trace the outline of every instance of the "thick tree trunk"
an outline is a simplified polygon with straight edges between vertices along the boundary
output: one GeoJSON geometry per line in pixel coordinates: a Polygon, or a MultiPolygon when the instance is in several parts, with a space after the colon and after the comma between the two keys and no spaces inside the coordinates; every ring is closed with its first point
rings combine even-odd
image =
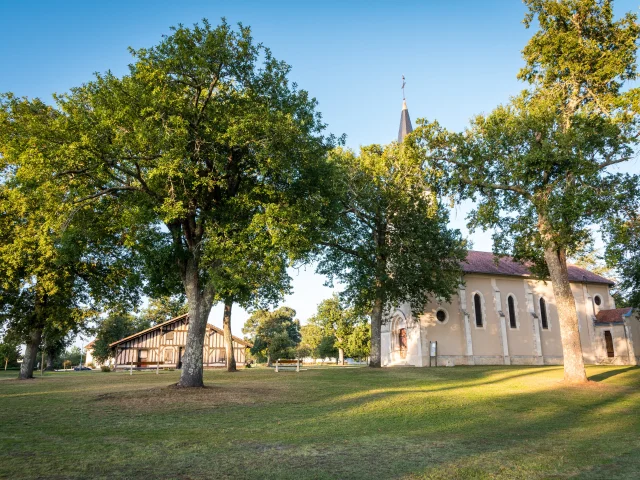
{"type": "Polygon", "coordinates": [[[272,365],[271,359],[270,355],[267,355],[267,367],[271,367],[272,365]]]}
{"type": "Polygon", "coordinates": [[[54,367],[53,365],[55,357],[53,353],[49,352],[48,352],[46,357],[47,359],[46,364],[45,371],[54,371],[54,367]]]}
{"type": "Polygon", "coordinates": [[[9,359],[7,358],[5,358],[5,364],[4,368],[5,372],[7,370],[8,362],[9,359]]]}
{"type": "Polygon", "coordinates": [[[38,328],[34,328],[29,332],[29,336],[26,345],[25,352],[22,364],[21,364],[18,378],[21,380],[33,378],[33,371],[37,360],[38,350],[42,337],[42,329],[38,328]]]}
{"type": "Polygon", "coordinates": [[[232,334],[231,329],[231,316],[233,301],[231,300],[227,300],[224,305],[223,326],[224,339],[226,352],[226,366],[228,372],[237,372],[236,363],[234,355],[232,334]]]}
{"type": "Polygon", "coordinates": [[[195,259],[188,259],[183,278],[189,309],[188,314],[189,320],[187,336],[182,359],[182,367],[180,379],[177,385],[181,387],[203,387],[203,352],[207,321],[211,309],[213,297],[213,290],[206,288],[200,288],[199,267],[195,259]]]}
{"type": "Polygon", "coordinates": [[[338,350],[338,364],[344,366],[344,349],[340,348],[338,350]]]}
{"type": "Polygon", "coordinates": [[[371,316],[371,346],[369,363],[369,367],[380,368],[381,366],[381,331],[383,308],[383,301],[379,298],[375,298],[371,316]]]}
{"type": "Polygon", "coordinates": [[[566,382],[579,383],[587,381],[578,325],[578,317],[574,298],[569,281],[566,259],[566,253],[563,249],[547,248],[545,252],[545,260],[549,270],[557,306],[564,361],[564,378],[566,382]]]}

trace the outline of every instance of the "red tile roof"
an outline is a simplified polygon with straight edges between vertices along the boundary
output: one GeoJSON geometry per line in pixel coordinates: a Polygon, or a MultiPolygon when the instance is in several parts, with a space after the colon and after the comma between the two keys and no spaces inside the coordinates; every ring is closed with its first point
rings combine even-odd
{"type": "Polygon", "coordinates": [[[608,324],[617,323],[623,323],[624,321],[623,317],[627,317],[630,316],[632,309],[631,307],[625,307],[627,308],[622,308],[606,310],[601,310],[597,313],[596,318],[596,323],[604,323],[608,324]]]}
{"type": "MultiPolygon", "coordinates": [[[[465,273],[471,273],[525,277],[531,276],[531,273],[526,264],[521,263],[514,261],[510,256],[499,257],[495,257],[493,252],[469,251],[466,261],[462,263],[462,268],[465,273]]],[[[574,282],[599,283],[603,284],[614,285],[613,281],[584,269],[573,265],[568,265],[569,281],[574,282]]]]}
{"type": "Polygon", "coordinates": [[[95,343],[95,339],[90,342],[83,348],[86,350],[93,349],[94,343],[95,343]]]}

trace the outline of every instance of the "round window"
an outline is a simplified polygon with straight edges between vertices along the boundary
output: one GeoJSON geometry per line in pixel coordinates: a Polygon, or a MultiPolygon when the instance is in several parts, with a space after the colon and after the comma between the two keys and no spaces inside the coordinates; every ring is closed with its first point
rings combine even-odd
{"type": "Polygon", "coordinates": [[[445,310],[444,310],[441,309],[436,312],[436,317],[439,322],[444,323],[447,319],[447,314],[445,310]]]}
{"type": "Polygon", "coordinates": [[[594,298],[594,303],[598,306],[600,306],[602,302],[601,297],[596,295],[594,298]]]}

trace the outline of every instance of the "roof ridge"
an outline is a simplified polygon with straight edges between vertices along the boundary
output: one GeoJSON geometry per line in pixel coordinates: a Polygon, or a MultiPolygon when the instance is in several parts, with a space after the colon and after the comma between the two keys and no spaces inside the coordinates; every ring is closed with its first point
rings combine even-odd
{"type": "Polygon", "coordinates": [[[159,324],[153,326],[124,338],[110,344],[109,343],[109,347],[130,339],[134,338],[138,336],[168,324],[173,323],[183,318],[188,316],[188,313],[175,317],[169,320],[159,324]]]}

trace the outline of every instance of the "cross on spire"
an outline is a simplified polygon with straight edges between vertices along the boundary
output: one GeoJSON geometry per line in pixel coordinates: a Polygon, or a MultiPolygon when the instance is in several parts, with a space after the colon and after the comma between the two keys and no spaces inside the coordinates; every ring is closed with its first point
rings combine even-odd
{"type": "Polygon", "coordinates": [[[405,77],[406,76],[402,75],[402,87],[403,100],[405,100],[405,86],[406,84],[405,77]]]}

